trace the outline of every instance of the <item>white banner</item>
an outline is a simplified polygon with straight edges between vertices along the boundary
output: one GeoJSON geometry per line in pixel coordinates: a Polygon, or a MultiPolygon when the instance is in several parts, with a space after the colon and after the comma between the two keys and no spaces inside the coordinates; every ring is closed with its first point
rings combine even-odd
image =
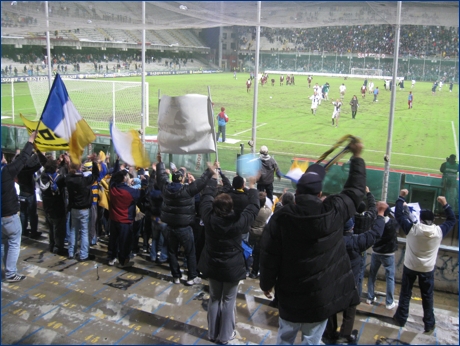
{"type": "Polygon", "coordinates": [[[158,135],[157,139],[161,153],[184,154],[200,154],[216,152],[214,122],[211,103],[207,96],[196,94],[190,94],[182,96],[174,97],[166,96],[162,96],[159,103],[158,128],[158,135]]]}

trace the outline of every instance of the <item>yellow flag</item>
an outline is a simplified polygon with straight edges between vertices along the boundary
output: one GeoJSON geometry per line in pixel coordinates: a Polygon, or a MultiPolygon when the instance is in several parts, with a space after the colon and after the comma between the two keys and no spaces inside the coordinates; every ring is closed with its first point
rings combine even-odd
{"type": "MultiPolygon", "coordinates": [[[[52,151],[65,150],[69,150],[69,143],[65,140],[59,137],[51,130],[44,125],[43,122],[40,122],[35,143],[37,147],[41,152],[52,151]]],[[[29,135],[37,129],[38,121],[33,121],[26,119],[21,113],[20,116],[22,120],[28,131],[29,135]]]]}

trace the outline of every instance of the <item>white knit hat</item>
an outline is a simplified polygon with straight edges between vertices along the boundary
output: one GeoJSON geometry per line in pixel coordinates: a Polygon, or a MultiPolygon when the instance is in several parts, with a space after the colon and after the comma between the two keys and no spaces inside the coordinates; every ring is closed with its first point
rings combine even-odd
{"type": "Polygon", "coordinates": [[[260,150],[260,154],[268,154],[268,150],[267,146],[263,145],[264,146],[261,146],[260,150]]]}

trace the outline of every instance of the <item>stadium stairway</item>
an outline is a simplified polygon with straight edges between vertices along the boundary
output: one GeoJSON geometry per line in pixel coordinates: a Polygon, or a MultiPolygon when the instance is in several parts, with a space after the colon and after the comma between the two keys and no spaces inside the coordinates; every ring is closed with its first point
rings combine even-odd
{"type": "MultiPolygon", "coordinates": [[[[124,268],[106,265],[106,244],[100,243],[89,250],[94,259],[82,262],[48,252],[48,234],[41,214],[39,229],[44,232],[39,240],[23,237],[17,270],[28,278],[20,283],[2,283],[1,315],[2,319],[2,344],[209,344],[213,344],[207,340],[207,324],[208,282],[204,279],[201,285],[184,286],[187,275],[183,275],[180,285],[172,284],[168,264],[153,264],[144,253],[133,258],[134,267],[124,268]]],[[[423,333],[423,310],[415,288],[410,308],[410,317],[404,329],[392,324],[391,317],[394,311],[385,310],[384,299],[385,282],[377,282],[377,303],[371,306],[367,305],[363,296],[355,320],[355,328],[358,332],[359,344],[458,344],[458,295],[435,292],[436,329],[430,333],[423,333]]],[[[275,344],[278,325],[278,310],[270,305],[260,289],[257,280],[248,278],[240,283],[237,297],[236,320],[237,337],[230,344],[275,344]]],[[[396,294],[401,288],[397,285],[396,294]]],[[[299,335],[296,344],[301,341],[299,335]]]]}

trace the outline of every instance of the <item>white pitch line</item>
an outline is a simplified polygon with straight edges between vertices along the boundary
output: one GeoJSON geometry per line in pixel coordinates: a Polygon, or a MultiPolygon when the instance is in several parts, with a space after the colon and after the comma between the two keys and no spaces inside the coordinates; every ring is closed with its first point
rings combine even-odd
{"type": "MultiPolygon", "coordinates": [[[[251,129],[245,130],[241,132],[233,134],[233,136],[234,136],[250,131],[252,131],[252,127],[251,129]]],[[[263,123],[259,125],[255,128],[258,128],[262,126],[267,125],[267,123],[263,123]]]]}
{"type": "Polygon", "coordinates": [[[453,133],[454,139],[454,143],[456,152],[456,156],[459,157],[459,152],[457,139],[454,123],[455,122],[451,121],[453,133]]]}
{"type": "MultiPolygon", "coordinates": [[[[331,147],[331,145],[315,143],[303,142],[296,141],[282,140],[270,138],[265,138],[257,137],[258,140],[267,140],[279,142],[294,143],[294,144],[311,145],[316,146],[331,147]]],[[[438,160],[443,159],[439,157],[434,157],[418,155],[409,154],[403,153],[399,153],[393,152],[392,155],[408,156],[438,160]]],[[[366,151],[378,153],[387,153],[384,151],[368,149],[363,149],[366,151]]],[[[292,154],[290,153],[278,152],[276,153],[283,154],[292,154]]],[[[298,153],[294,155],[299,155],[298,153]]]]}

